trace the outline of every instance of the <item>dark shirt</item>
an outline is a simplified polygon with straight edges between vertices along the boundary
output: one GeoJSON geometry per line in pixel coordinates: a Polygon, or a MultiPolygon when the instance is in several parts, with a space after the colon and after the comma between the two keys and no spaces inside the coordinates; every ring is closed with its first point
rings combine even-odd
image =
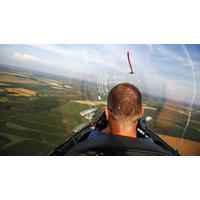
{"type": "MultiPolygon", "coordinates": [[[[95,138],[99,136],[104,135],[104,133],[103,133],[99,130],[94,129],[94,130],[91,131],[88,136],[87,139],[90,139],[95,138]]],[[[149,138],[149,137],[145,139],[149,139],[149,142],[150,140],[153,144],[155,142],[151,139],[153,138],[149,138]]]]}
{"type": "Polygon", "coordinates": [[[97,137],[103,135],[103,133],[99,130],[95,130],[97,129],[93,130],[89,133],[87,140],[88,139],[89,139],[97,137]]]}

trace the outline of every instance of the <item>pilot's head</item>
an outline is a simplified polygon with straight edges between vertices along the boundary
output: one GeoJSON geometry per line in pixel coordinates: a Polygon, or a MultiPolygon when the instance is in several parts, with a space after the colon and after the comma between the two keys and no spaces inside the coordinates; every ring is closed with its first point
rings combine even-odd
{"type": "Polygon", "coordinates": [[[142,103],[142,98],[141,93],[137,87],[129,83],[121,83],[112,88],[108,96],[107,101],[107,106],[105,110],[106,116],[109,122],[110,129],[112,134],[124,136],[135,137],[137,136],[136,132],[136,128],[138,121],[142,116],[144,111],[143,112],[142,103]]]}

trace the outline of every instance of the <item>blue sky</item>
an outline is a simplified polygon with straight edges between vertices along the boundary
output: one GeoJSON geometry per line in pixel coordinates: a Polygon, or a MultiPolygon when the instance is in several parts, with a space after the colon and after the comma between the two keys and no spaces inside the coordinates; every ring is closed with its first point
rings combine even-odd
{"type": "Polygon", "coordinates": [[[135,84],[143,91],[151,94],[188,102],[192,101],[196,103],[200,103],[200,95],[198,89],[200,85],[200,45],[115,45],[34,45],[16,45],[0,45],[0,63],[9,64],[56,74],[90,80],[106,85],[111,84],[115,84],[119,82],[130,82],[135,84]],[[129,69],[126,54],[128,50],[130,52],[132,63],[134,67],[135,75],[128,74],[129,69]]]}

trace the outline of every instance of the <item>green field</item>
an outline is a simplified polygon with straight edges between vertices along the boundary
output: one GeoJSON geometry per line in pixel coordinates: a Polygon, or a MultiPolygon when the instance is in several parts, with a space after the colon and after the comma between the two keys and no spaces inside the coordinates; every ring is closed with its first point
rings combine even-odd
{"type": "MultiPolygon", "coordinates": [[[[79,112],[95,106],[93,106],[88,104],[73,102],[73,100],[91,100],[97,98],[97,90],[89,88],[87,89],[82,87],[82,83],[74,82],[71,80],[55,78],[55,79],[34,75],[27,73],[13,71],[0,68],[0,155],[47,155],[59,145],[65,141],[72,133],[72,129],[81,123],[84,119],[80,116],[79,112]]],[[[148,122],[148,126],[156,132],[156,133],[178,137],[182,137],[183,131],[188,118],[188,109],[182,106],[182,107],[173,103],[145,97],[143,102],[146,107],[145,112],[145,116],[149,115],[153,118],[152,121],[148,122]]],[[[193,110],[191,119],[187,130],[185,134],[184,138],[196,141],[200,141],[200,110],[193,110]]],[[[102,110],[102,105],[98,105],[98,111],[102,110]]]]}
{"type": "Polygon", "coordinates": [[[157,110],[154,110],[149,113],[148,112],[148,111],[144,114],[147,116],[148,114],[154,119],[152,121],[148,122],[148,127],[155,131],[155,132],[159,134],[172,136],[182,138],[183,136],[184,135],[184,138],[187,139],[195,141],[200,142],[200,114],[196,110],[192,110],[191,116],[189,122],[189,123],[184,134],[184,130],[186,126],[188,120],[189,114],[188,107],[181,106],[172,102],[168,101],[160,103],[155,101],[154,103],[149,103],[148,101],[148,105],[150,105],[153,107],[157,108],[157,110]]]}
{"type": "MultiPolygon", "coordinates": [[[[60,144],[66,140],[72,133],[72,129],[79,124],[83,120],[79,114],[80,111],[90,108],[92,106],[71,102],[74,99],[85,99],[85,91],[80,91],[79,85],[71,84],[67,82],[44,79],[35,77],[33,82],[33,78],[14,75],[8,75],[9,81],[1,82],[0,87],[1,91],[0,96],[0,155],[47,155],[60,144]],[[37,95],[33,96],[24,96],[23,95],[16,96],[11,93],[2,91],[8,88],[22,88],[31,90],[37,92],[37,95]],[[57,88],[53,88],[56,84],[57,88]],[[64,86],[68,85],[68,87],[64,86]]],[[[3,75],[4,80],[7,75],[6,71],[3,75]]]]}

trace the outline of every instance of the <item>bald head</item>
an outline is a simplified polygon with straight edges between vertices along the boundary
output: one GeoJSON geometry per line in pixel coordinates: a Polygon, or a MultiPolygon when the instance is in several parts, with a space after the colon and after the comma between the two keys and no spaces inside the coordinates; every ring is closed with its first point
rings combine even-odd
{"type": "Polygon", "coordinates": [[[111,117],[115,120],[124,120],[122,119],[129,120],[135,120],[135,119],[141,111],[142,107],[142,100],[141,93],[137,87],[129,83],[121,83],[117,85],[110,91],[110,92],[108,96],[107,103],[108,109],[109,109],[111,113],[111,117]]]}

